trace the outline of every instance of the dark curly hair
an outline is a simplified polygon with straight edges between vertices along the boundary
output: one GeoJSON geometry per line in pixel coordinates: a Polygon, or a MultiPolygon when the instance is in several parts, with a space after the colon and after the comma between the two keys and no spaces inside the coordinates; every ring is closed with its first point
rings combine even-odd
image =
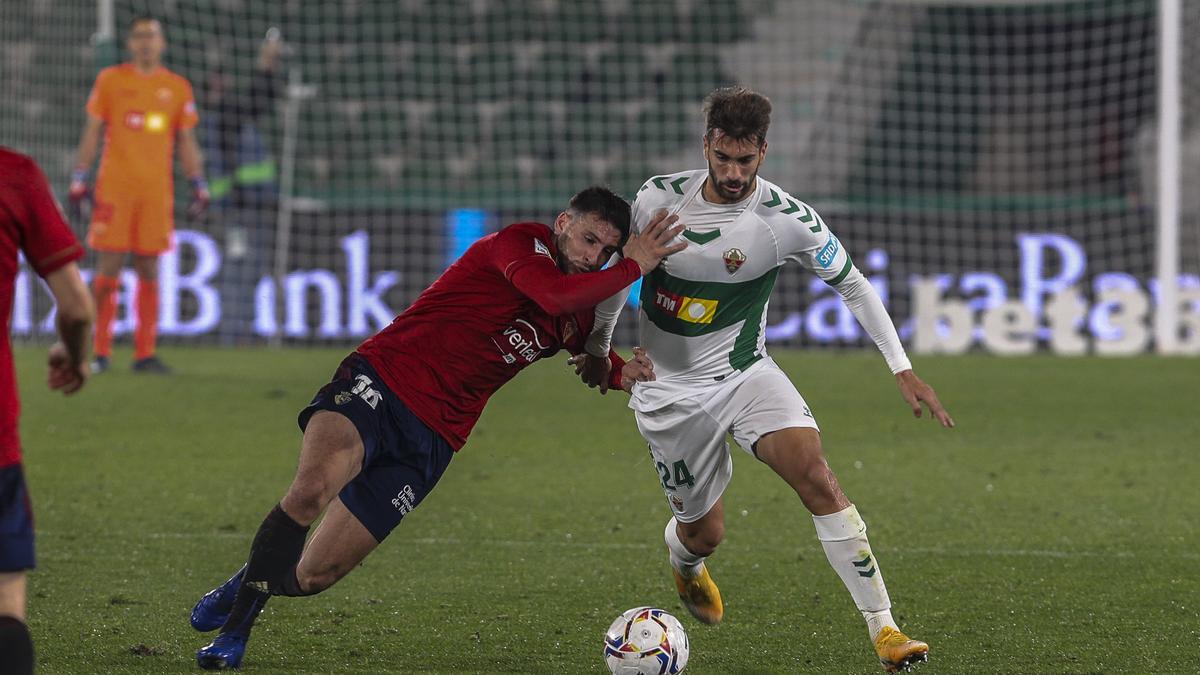
{"type": "Polygon", "coordinates": [[[738,141],[753,140],[759,147],[764,143],[769,126],[772,106],[768,98],[742,86],[732,86],[716,89],[706,97],[703,108],[705,120],[705,138],[711,140],[715,131],[719,130],[724,135],[738,141]]]}
{"type": "Polygon", "coordinates": [[[568,210],[573,215],[593,214],[602,220],[612,225],[620,234],[620,245],[624,246],[629,237],[630,231],[631,208],[628,202],[607,188],[599,186],[592,186],[581,191],[572,197],[569,203],[568,210]]]}

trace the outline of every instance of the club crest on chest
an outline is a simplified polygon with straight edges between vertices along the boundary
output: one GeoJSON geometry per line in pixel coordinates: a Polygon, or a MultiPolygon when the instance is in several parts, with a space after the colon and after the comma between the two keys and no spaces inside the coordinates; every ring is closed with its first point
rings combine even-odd
{"type": "Polygon", "coordinates": [[[731,275],[737,272],[747,259],[744,253],[739,248],[731,248],[724,252],[723,257],[724,264],[727,271],[731,275]]]}

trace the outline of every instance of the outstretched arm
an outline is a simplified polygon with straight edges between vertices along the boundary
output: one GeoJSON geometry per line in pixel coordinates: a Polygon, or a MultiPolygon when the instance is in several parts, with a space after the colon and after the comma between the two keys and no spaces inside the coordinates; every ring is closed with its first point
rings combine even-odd
{"type": "MultiPolygon", "coordinates": [[[[779,211],[768,212],[766,216],[778,232],[785,234],[789,243],[788,252],[780,260],[794,260],[810,270],[839,293],[847,306],[877,346],[897,380],[902,395],[917,417],[921,416],[921,402],[930,409],[931,416],[945,427],[954,427],[954,422],[941,404],[932,388],[916,376],[887,310],[877,292],[866,278],[854,265],[848,253],[817,213],[807,205],[803,205],[806,220],[788,220],[791,216],[779,211]]],[[[789,198],[788,203],[795,208],[795,201],[789,198]]]]}
{"type": "Polygon", "coordinates": [[[835,288],[842,296],[847,306],[870,336],[884,357],[896,378],[902,396],[912,409],[915,417],[922,417],[922,402],[929,410],[932,418],[938,421],[943,427],[950,428],[956,425],[939,400],[933,388],[916,376],[882,300],[871,284],[857,269],[853,268],[850,272],[835,288]]]}
{"type": "Polygon", "coordinates": [[[523,265],[511,274],[510,280],[517,289],[532,300],[544,311],[553,316],[559,316],[585,310],[631,284],[642,275],[637,263],[628,259],[603,271],[568,275],[564,273],[547,257],[544,262],[523,265]]]}
{"type": "Polygon", "coordinates": [[[631,236],[623,248],[621,261],[605,270],[597,272],[568,275],[562,272],[548,254],[526,256],[523,260],[510,262],[503,270],[506,277],[525,295],[536,302],[544,311],[554,316],[586,310],[624,289],[639,278],[656,268],[662,259],[686,247],[686,242],[671,243],[684,226],[675,224],[677,219],[664,213],[654,219],[642,234],[631,236]]]}

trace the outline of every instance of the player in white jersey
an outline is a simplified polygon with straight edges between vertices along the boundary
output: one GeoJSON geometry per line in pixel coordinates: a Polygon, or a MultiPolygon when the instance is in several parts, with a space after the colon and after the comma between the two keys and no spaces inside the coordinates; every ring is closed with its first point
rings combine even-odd
{"type": "MultiPolygon", "coordinates": [[[[693,615],[704,623],[719,623],[724,612],[720,594],[704,563],[724,538],[722,495],[733,470],[725,435],[730,432],[737,443],[784,478],[810,512],[828,559],[864,616],[881,665],[891,673],[927,659],[928,645],[905,636],[895,623],[880,569],[866,537],[866,526],[826,462],[816,421],[795,386],[765,352],[765,329],[768,301],[780,268],[788,261],[798,262],[835,288],[881,351],[915,417],[922,416],[922,402],[945,428],[954,424],[932,389],[915,375],[883,302],[815,210],[756,174],[765,155],[771,105],[765,97],[742,87],[718,89],[706,99],[704,149],[709,168],[650,178],[641,188],[633,207],[633,231],[647,224],[658,210],[678,214],[690,245],[644,278],[641,294],[641,343],[653,363],[657,381],[636,384],[630,402],[674,514],[664,532],[680,598],[693,615]]],[[[589,384],[606,381],[601,363],[627,291],[596,308],[597,327],[588,340],[588,357],[571,360],[589,384]]]]}

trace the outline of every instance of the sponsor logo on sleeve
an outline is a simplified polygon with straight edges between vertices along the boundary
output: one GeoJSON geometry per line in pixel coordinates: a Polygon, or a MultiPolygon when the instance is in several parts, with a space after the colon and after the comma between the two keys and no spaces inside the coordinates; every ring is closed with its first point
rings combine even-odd
{"type": "Polygon", "coordinates": [[[817,262],[824,268],[828,269],[832,266],[837,257],[840,247],[839,240],[831,233],[829,239],[823,247],[818,250],[816,257],[817,262]]]}
{"type": "Polygon", "coordinates": [[[534,242],[534,248],[535,254],[539,254],[544,255],[548,257],[552,257],[549,249],[541,240],[535,239],[534,242]]]}

